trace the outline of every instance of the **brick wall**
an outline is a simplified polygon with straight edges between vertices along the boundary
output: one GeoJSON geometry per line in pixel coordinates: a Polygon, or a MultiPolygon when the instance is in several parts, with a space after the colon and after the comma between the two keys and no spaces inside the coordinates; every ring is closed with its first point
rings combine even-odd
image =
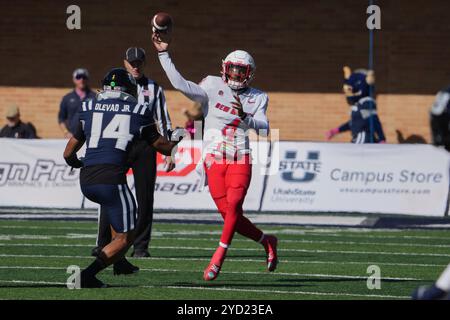
{"type": "MultiPolygon", "coordinates": [[[[150,43],[150,16],[159,11],[170,12],[175,21],[172,55],[178,67],[187,78],[198,81],[207,74],[217,74],[221,59],[230,51],[237,48],[246,49],[254,55],[258,68],[254,85],[272,94],[269,115],[273,127],[281,128],[281,137],[285,139],[322,140],[324,131],[347,119],[347,108],[340,94],[342,65],[349,64],[354,67],[365,67],[368,60],[368,33],[365,27],[367,0],[286,0],[282,1],[264,0],[205,0],[191,1],[173,0],[95,1],[77,0],[82,12],[82,30],[69,31],[66,27],[66,7],[74,2],[67,0],[18,0],[0,2],[0,59],[3,63],[0,81],[0,124],[4,123],[3,116],[5,106],[13,101],[21,106],[24,119],[34,122],[42,137],[56,137],[60,135],[55,120],[60,98],[71,84],[71,72],[82,65],[91,71],[93,86],[97,86],[107,70],[114,66],[121,66],[125,49],[130,46],[143,46],[149,54],[145,72],[166,88],[170,86],[158,63],[150,43]]],[[[450,11],[450,2],[446,0],[429,0],[425,6],[422,1],[408,0],[376,0],[382,11],[382,30],[375,33],[375,63],[379,111],[390,141],[396,141],[395,129],[400,129],[405,135],[418,134],[429,140],[428,111],[433,95],[450,81],[450,41],[447,41],[450,27],[446,13],[450,11]]],[[[190,104],[180,94],[167,92],[174,120],[180,125],[183,121],[177,110],[190,104]]],[[[346,134],[338,139],[344,141],[349,140],[346,134]]]]}
{"type": "MultiPolygon", "coordinates": [[[[269,93],[270,102],[268,115],[272,128],[280,129],[280,138],[286,140],[304,140],[323,141],[325,131],[342,123],[348,119],[348,108],[342,95],[329,93],[320,94],[316,93],[269,93]]],[[[44,138],[57,138],[62,136],[56,120],[60,100],[63,95],[68,92],[69,88],[0,87],[0,116],[4,115],[8,104],[17,103],[20,108],[23,120],[32,122],[36,127],[40,136],[44,138]]],[[[419,135],[428,141],[430,140],[428,120],[428,111],[434,97],[430,95],[412,95],[382,94],[378,96],[379,113],[387,135],[388,141],[392,143],[397,142],[396,130],[400,130],[406,138],[412,135],[419,135]]],[[[188,108],[193,104],[181,94],[175,91],[167,91],[166,93],[169,109],[174,125],[184,126],[185,120],[180,111],[183,108],[188,108]]],[[[343,134],[334,141],[349,141],[349,134],[343,134]]],[[[0,120],[0,126],[4,125],[4,116],[0,120]]]]}
{"type": "MultiPolygon", "coordinates": [[[[239,48],[246,49],[254,55],[258,68],[255,85],[267,91],[302,92],[338,92],[340,88],[342,64],[358,67],[368,66],[368,32],[366,28],[366,9],[369,1],[359,0],[277,0],[198,0],[194,1],[178,0],[111,0],[105,1],[79,0],[75,2],[67,0],[17,0],[0,2],[0,57],[3,64],[0,85],[21,86],[70,87],[70,74],[78,65],[90,69],[96,86],[109,68],[120,65],[126,48],[133,45],[145,47],[149,54],[147,72],[164,86],[169,85],[157,62],[150,43],[150,18],[156,11],[170,12],[175,21],[173,55],[178,67],[190,79],[198,81],[207,74],[217,73],[221,59],[231,50],[239,48]],[[81,30],[69,31],[66,27],[66,8],[73,2],[81,6],[81,30]]],[[[382,30],[375,33],[375,64],[378,75],[377,92],[384,93],[433,94],[450,81],[450,41],[447,41],[450,29],[446,12],[450,12],[450,2],[446,0],[431,0],[426,2],[415,0],[376,0],[382,11],[382,30]]]]}

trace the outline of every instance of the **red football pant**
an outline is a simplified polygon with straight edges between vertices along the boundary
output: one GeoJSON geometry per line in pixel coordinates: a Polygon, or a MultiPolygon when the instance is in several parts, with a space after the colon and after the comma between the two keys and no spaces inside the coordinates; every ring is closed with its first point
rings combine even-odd
{"type": "Polygon", "coordinates": [[[240,234],[255,241],[260,241],[264,233],[259,229],[243,215],[243,203],[250,184],[252,167],[249,161],[249,155],[244,155],[245,159],[228,163],[224,160],[211,161],[209,169],[205,162],[205,168],[207,176],[210,193],[218,209],[224,220],[224,224],[222,234],[220,241],[226,245],[230,245],[235,232],[236,231],[240,234]]]}

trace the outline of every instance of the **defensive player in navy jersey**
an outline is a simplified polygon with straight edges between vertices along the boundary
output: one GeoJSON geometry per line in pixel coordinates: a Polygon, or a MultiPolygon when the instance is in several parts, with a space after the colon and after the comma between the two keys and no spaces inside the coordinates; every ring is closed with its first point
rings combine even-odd
{"type": "Polygon", "coordinates": [[[136,83],[133,77],[124,69],[113,69],[105,77],[102,84],[104,89],[94,99],[83,103],[79,112],[80,121],[77,131],[69,141],[64,152],[64,157],[68,165],[77,168],[81,168],[80,183],[82,192],[88,199],[101,205],[102,209],[107,213],[113,233],[112,241],[104,247],[94,262],[81,272],[80,284],[82,288],[97,288],[107,286],[96,278],[96,274],[110,265],[124,258],[126,252],[132,243],[134,235],[136,208],[135,200],[127,185],[126,174],[129,168],[127,162],[129,148],[132,141],[137,138],[142,138],[164,155],[171,156],[177,143],[185,134],[184,129],[176,129],[169,134],[169,140],[159,135],[150,110],[145,105],[137,103],[136,94],[136,83]],[[76,153],[85,142],[87,143],[86,153],[83,160],[78,159],[76,153]]]}
{"type": "Polygon", "coordinates": [[[347,131],[351,131],[352,137],[352,143],[358,144],[373,143],[385,143],[385,137],[380,120],[377,114],[377,109],[376,102],[372,97],[375,80],[375,76],[373,71],[360,69],[354,72],[348,67],[344,67],[344,82],[343,89],[347,102],[351,108],[351,119],[339,127],[329,130],[326,135],[328,141],[337,134],[347,131]]]}

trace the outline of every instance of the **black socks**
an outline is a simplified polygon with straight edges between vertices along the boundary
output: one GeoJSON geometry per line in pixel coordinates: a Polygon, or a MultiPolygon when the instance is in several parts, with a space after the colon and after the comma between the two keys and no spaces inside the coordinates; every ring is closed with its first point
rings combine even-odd
{"type": "Polygon", "coordinates": [[[101,271],[107,267],[106,263],[100,258],[98,257],[83,271],[86,275],[93,276],[94,276],[101,271]]]}

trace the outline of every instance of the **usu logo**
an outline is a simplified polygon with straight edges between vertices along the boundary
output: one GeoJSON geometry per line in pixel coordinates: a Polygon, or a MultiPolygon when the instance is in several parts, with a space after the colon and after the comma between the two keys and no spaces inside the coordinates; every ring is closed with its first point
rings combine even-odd
{"type": "Polygon", "coordinates": [[[319,159],[320,155],[319,151],[309,151],[305,160],[298,159],[298,152],[294,150],[295,151],[288,150],[285,154],[284,160],[280,161],[279,171],[280,170],[282,179],[286,181],[302,183],[309,182],[313,181],[316,177],[319,172],[320,174],[321,163],[319,159]]]}

